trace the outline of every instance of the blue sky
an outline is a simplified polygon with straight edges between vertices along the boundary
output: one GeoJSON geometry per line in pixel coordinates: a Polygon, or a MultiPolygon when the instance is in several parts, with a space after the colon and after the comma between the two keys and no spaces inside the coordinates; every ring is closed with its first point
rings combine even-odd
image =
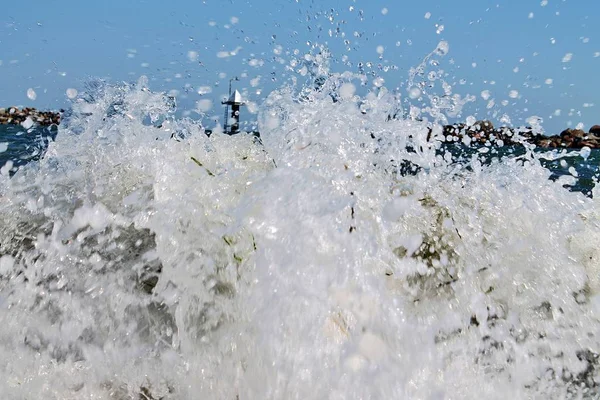
{"type": "Polygon", "coordinates": [[[478,100],[466,107],[460,119],[469,115],[496,120],[505,114],[515,126],[535,115],[543,118],[547,133],[556,133],[568,126],[600,124],[600,77],[600,29],[596,18],[600,13],[600,0],[463,0],[447,1],[287,0],[219,1],[107,0],[94,2],[77,0],[33,0],[29,2],[13,2],[0,18],[0,106],[19,105],[53,109],[68,106],[67,88],[82,90],[85,80],[100,77],[116,82],[135,81],[140,75],[148,75],[153,90],[177,90],[180,108],[192,110],[198,100],[209,99],[215,104],[209,115],[222,116],[219,103],[231,76],[242,77],[235,87],[245,91],[250,100],[259,103],[270,91],[286,82],[291,75],[302,76],[285,68],[292,59],[302,57],[316,43],[328,45],[333,55],[332,72],[357,71],[358,62],[373,63],[372,69],[384,78],[388,89],[398,88],[405,95],[409,68],[416,66],[443,39],[450,44],[450,53],[439,61],[455,93],[474,95],[478,100]],[[27,97],[29,87],[37,93],[34,101],[27,97]],[[378,46],[383,46],[383,55],[378,53],[378,46]]]}

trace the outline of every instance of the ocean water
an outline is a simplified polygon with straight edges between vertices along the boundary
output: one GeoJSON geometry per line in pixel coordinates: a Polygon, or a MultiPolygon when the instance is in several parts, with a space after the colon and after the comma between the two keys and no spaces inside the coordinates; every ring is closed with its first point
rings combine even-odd
{"type": "Polygon", "coordinates": [[[55,139],[58,130],[56,126],[50,127],[34,127],[26,129],[19,125],[0,125],[0,167],[5,167],[10,174],[14,173],[20,167],[30,162],[39,160],[45,151],[49,143],[55,139]]]}
{"type": "MultiPolygon", "coordinates": [[[[41,158],[21,165],[13,175],[5,166],[0,177],[0,344],[1,399],[294,399],[597,398],[600,361],[600,193],[593,183],[599,152],[540,152],[532,148],[453,149],[428,140],[427,122],[387,118],[398,104],[384,90],[360,98],[348,87],[361,76],[331,73],[322,87],[284,87],[271,93],[258,112],[260,140],[248,135],[204,134],[204,128],[193,120],[176,118],[166,95],[151,92],[143,77],[136,85],[104,87],[92,96],[78,99],[41,158]]],[[[14,135],[2,157],[12,158],[27,153],[34,142],[14,135]]]]}
{"type": "MultiPolygon", "coordinates": [[[[559,180],[564,182],[563,187],[569,190],[579,192],[592,197],[593,189],[600,177],[600,149],[572,149],[550,150],[542,148],[532,148],[540,164],[548,169],[551,173],[549,179],[554,181],[559,180]]],[[[441,153],[448,151],[453,155],[453,162],[464,164],[470,160],[474,154],[478,154],[478,158],[482,163],[487,164],[506,157],[516,159],[526,157],[527,149],[522,146],[492,146],[488,148],[484,146],[466,146],[460,145],[442,147],[441,153]]]]}

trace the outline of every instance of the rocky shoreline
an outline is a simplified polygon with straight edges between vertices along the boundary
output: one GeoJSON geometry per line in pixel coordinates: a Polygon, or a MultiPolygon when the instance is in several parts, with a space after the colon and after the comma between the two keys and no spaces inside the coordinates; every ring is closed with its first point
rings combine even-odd
{"type": "Polygon", "coordinates": [[[492,143],[498,145],[516,145],[524,143],[522,142],[533,144],[542,148],[579,148],[588,147],[591,149],[600,149],[600,125],[595,125],[591,127],[587,133],[580,129],[566,129],[557,135],[549,136],[543,135],[536,133],[530,128],[517,128],[517,129],[506,127],[495,128],[489,120],[475,122],[471,125],[461,124],[447,125],[443,127],[444,142],[460,142],[468,144],[473,143],[484,145],[488,143],[492,143]]]}
{"type": "MultiPolygon", "coordinates": [[[[442,132],[444,141],[448,143],[457,142],[468,144],[474,143],[484,145],[489,143],[497,145],[517,145],[525,143],[530,143],[542,148],[579,148],[588,147],[592,149],[600,149],[600,125],[593,125],[587,133],[580,129],[566,129],[557,135],[547,136],[536,133],[530,128],[515,128],[505,127],[495,128],[492,122],[487,120],[481,120],[470,125],[462,123],[443,126],[442,132]]],[[[58,112],[48,111],[42,111],[28,107],[20,109],[16,107],[0,108],[0,125],[12,124],[21,125],[27,129],[35,125],[44,126],[59,125],[64,109],[58,112]]],[[[428,140],[431,139],[432,130],[430,129],[428,140]]]]}
{"type": "Polygon", "coordinates": [[[44,126],[58,125],[60,122],[62,110],[60,112],[44,111],[40,111],[34,108],[30,108],[28,107],[20,109],[16,107],[10,107],[6,108],[0,108],[0,125],[5,125],[9,124],[16,125],[22,125],[26,130],[35,125],[44,126]]]}

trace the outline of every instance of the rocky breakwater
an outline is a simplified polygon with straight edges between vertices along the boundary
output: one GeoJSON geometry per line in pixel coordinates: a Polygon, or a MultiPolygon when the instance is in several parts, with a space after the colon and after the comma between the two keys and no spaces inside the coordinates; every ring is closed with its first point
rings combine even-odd
{"type": "Polygon", "coordinates": [[[8,108],[0,108],[0,124],[4,125],[8,124],[21,125],[27,129],[35,125],[45,126],[58,125],[60,122],[61,114],[60,112],[40,111],[34,108],[30,108],[28,107],[20,109],[16,107],[10,107],[8,108]]]}
{"type": "Polygon", "coordinates": [[[530,127],[520,128],[513,128],[505,127],[495,128],[491,121],[478,121],[470,125],[461,123],[452,125],[447,125],[443,127],[444,142],[461,142],[467,144],[476,143],[482,145],[489,143],[500,145],[516,145],[526,143],[530,143],[543,148],[579,148],[588,147],[594,149],[600,149],[600,125],[594,125],[587,133],[580,129],[567,129],[557,135],[549,136],[539,134],[534,132],[530,127]]]}
{"type": "Polygon", "coordinates": [[[584,147],[595,148],[600,148],[600,126],[595,125],[588,133],[580,129],[566,129],[558,135],[545,137],[539,140],[536,144],[545,148],[580,148],[584,147]]]}

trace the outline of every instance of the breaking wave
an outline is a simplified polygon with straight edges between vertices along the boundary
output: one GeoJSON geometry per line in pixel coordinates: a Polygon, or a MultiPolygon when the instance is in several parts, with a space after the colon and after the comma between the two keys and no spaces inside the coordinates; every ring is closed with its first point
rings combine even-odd
{"type": "Polygon", "coordinates": [[[355,94],[353,84],[365,77],[349,74],[330,74],[319,86],[273,91],[259,111],[260,139],[250,135],[205,134],[202,126],[193,120],[174,118],[172,98],[149,91],[143,78],[135,85],[98,87],[94,95],[77,100],[42,161],[26,165],[11,179],[3,175],[0,196],[0,352],[1,398],[156,399],[205,398],[226,399],[475,398],[556,398],[600,395],[598,384],[600,340],[600,210],[598,200],[562,189],[565,177],[553,182],[532,147],[520,154],[485,158],[477,151],[461,162],[436,139],[446,112],[462,105],[460,97],[432,98],[431,121],[415,117],[413,109],[399,110],[397,98],[383,88],[365,96],[355,94]]]}

